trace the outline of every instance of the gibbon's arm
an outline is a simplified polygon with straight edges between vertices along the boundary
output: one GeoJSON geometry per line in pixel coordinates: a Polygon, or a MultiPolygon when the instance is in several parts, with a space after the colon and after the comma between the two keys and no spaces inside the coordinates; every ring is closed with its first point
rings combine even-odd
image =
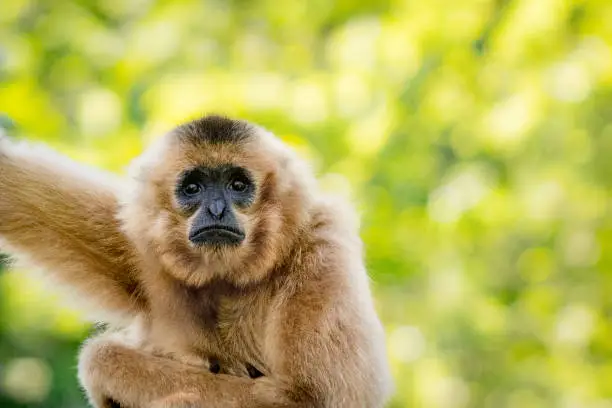
{"type": "Polygon", "coordinates": [[[118,202],[109,176],[101,172],[97,173],[41,146],[34,146],[9,141],[0,134],[0,248],[43,269],[54,278],[78,290],[78,298],[93,300],[90,306],[112,313],[113,317],[124,316],[137,307],[134,294],[137,288],[136,269],[133,264],[132,247],[121,231],[116,217],[118,202]]]}
{"type": "Polygon", "coordinates": [[[93,406],[97,408],[111,408],[117,406],[135,408],[177,408],[190,407],[223,408],[256,407],[261,406],[248,403],[253,402],[255,381],[249,378],[235,377],[223,374],[213,374],[199,367],[187,365],[176,360],[155,356],[144,351],[127,346],[109,336],[103,335],[88,341],[82,349],[79,359],[79,376],[93,406]]]}

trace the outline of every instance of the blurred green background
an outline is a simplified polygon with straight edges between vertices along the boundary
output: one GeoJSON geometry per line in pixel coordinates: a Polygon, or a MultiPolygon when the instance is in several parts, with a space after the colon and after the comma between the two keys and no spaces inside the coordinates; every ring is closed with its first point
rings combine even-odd
{"type": "MultiPolygon", "coordinates": [[[[325,187],[351,196],[363,215],[362,231],[378,309],[387,329],[389,354],[398,391],[389,407],[459,408],[468,407],[509,407],[612,408],[612,211],[609,198],[612,188],[612,2],[608,0],[442,0],[288,1],[0,0],[0,123],[14,136],[43,141],[76,159],[119,172],[155,137],[182,121],[210,111],[250,119],[271,129],[312,161],[325,187]]],[[[91,330],[50,286],[18,270],[0,274],[0,407],[85,407],[76,381],[75,366],[78,345],[91,330]]]]}

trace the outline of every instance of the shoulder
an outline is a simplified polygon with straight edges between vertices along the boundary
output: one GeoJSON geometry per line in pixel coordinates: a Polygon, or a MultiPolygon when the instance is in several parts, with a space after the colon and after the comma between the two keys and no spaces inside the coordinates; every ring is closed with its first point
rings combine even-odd
{"type": "Polygon", "coordinates": [[[283,266],[282,292],[284,300],[295,307],[308,309],[313,308],[320,312],[329,307],[338,308],[351,303],[354,299],[364,295],[369,296],[369,281],[363,257],[363,246],[359,233],[359,220],[353,207],[345,200],[334,197],[326,196],[316,202],[311,209],[309,223],[299,235],[294,247],[283,266]]]}

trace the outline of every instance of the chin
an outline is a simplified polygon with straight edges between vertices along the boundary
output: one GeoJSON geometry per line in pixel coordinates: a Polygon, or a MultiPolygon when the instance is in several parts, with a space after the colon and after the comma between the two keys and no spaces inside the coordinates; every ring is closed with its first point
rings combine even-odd
{"type": "Polygon", "coordinates": [[[176,253],[167,259],[167,266],[169,270],[176,270],[178,266],[178,270],[182,272],[172,274],[178,279],[189,286],[200,287],[217,280],[223,280],[233,273],[234,270],[238,269],[241,263],[241,254],[243,245],[195,244],[189,243],[190,250],[188,254],[182,252],[176,253]]]}

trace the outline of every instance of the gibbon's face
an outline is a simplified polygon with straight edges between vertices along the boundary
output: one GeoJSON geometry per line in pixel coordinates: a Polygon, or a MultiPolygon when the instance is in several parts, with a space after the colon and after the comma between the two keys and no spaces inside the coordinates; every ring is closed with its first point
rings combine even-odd
{"type": "Polygon", "coordinates": [[[182,125],[163,138],[136,163],[135,188],[122,213],[125,229],[135,242],[139,242],[144,251],[158,256],[166,272],[192,286],[201,286],[214,279],[227,279],[239,285],[247,285],[263,278],[288,248],[304,220],[309,196],[306,180],[290,151],[271,134],[249,123],[215,116],[210,116],[182,125]]]}
{"type": "Polygon", "coordinates": [[[246,209],[254,203],[256,190],[254,178],[246,168],[230,164],[211,167],[199,166],[184,171],[177,180],[176,201],[186,214],[194,214],[188,232],[188,239],[195,247],[204,246],[219,247],[240,245],[246,238],[245,228],[237,217],[237,211],[246,209]]]}

